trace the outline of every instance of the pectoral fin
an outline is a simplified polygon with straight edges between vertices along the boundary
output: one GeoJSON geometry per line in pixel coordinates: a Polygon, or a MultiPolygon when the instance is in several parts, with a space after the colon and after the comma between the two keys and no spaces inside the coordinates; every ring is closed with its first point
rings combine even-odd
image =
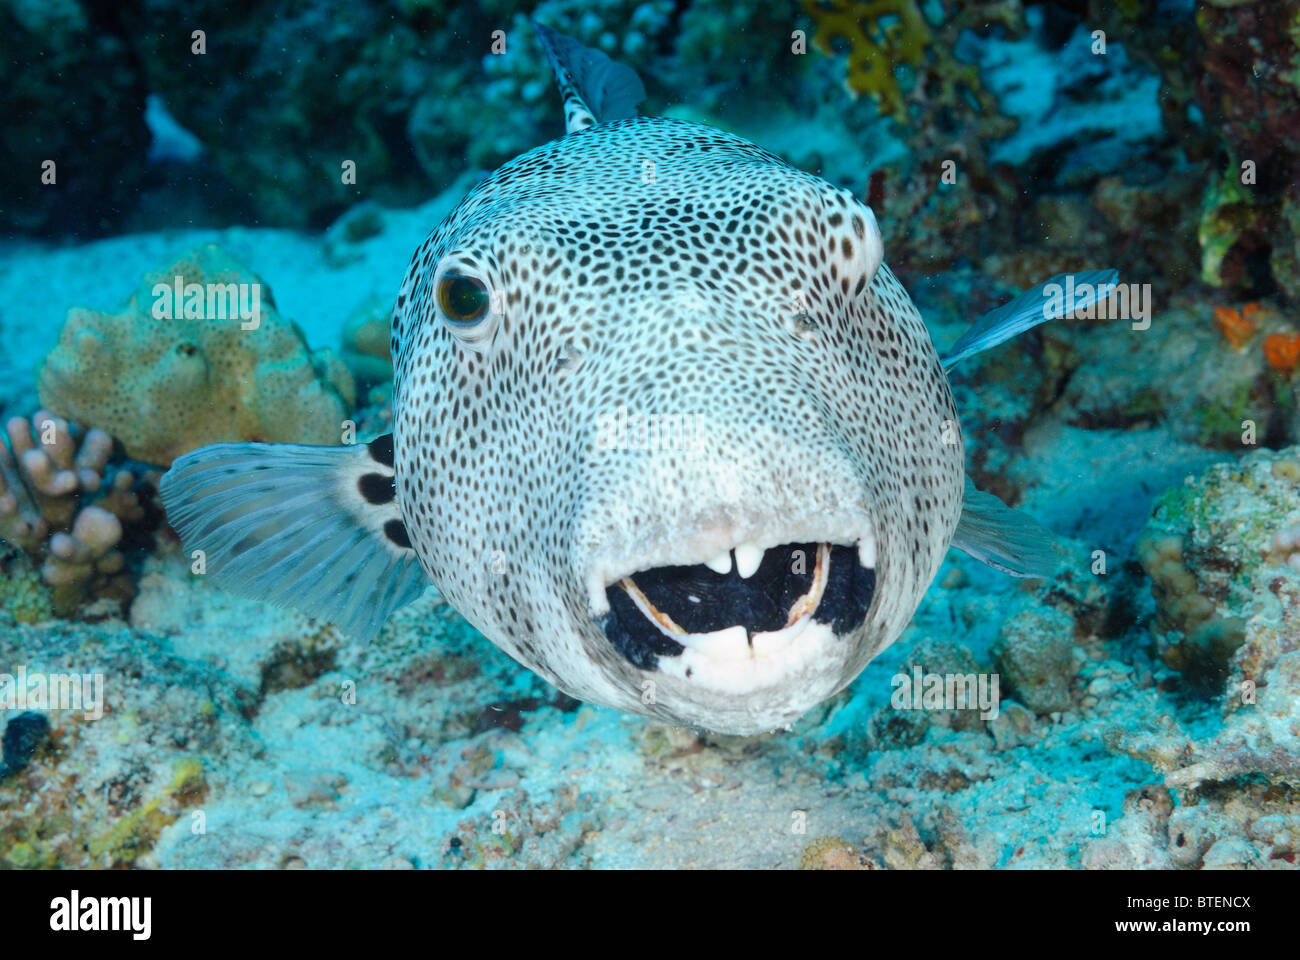
{"type": "Polygon", "coordinates": [[[1067,274],[1061,274],[1025,292],[1006,304],[987,313],[977,320],[941,360],[945,370],[966,358],[1000,344],[1034,327],[1084,309],[1113,292],[1118,276],[1116,270],[1099,270],[1073,274],[1073,285],[1077,292],[1072,303],[1059,302],[1047,292],[1053,288],[1066,286],[1067,274]]]}
{"type": "Polygon", "coordinates": [[[161,494],[168,518],[189,551],[202,551],[204,572],[213,584],[238,595],[292,608],[338,625],[345,633],[366,639],[375,635],[391,612],[418,597],[427,584],[395,499],[391,436],[384,436],[369,444],[338,447],[248,443],[218,444],[200,448],[177,459],[161,482],[161,494]]]}
{"type": "Polygon", "coordinates": [[[1053,534],[1025,513],[1006,506],[995,496],[978,490],[967,476],[961,516],[950,545],[1000,571],[1018,577],[1051,577],[1060,563],[1053,534]]]}

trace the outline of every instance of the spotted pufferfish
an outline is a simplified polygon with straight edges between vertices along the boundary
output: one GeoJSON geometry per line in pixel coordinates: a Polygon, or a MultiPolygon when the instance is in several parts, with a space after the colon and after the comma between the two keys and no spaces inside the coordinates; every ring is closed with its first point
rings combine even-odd
{"type": "MultiPolygon", "coordinates": [[[[905,630],[950,546],[1019,576],[1047,575],[1057,563],[1047,530],[971,485],[946,367],[1055,316],[1038,287],[981,319],[942,360],[907,293],[886,265],[873,211],[854,196],[740,138],[699,123],[635,115],[645,90],[634,71],[560,33],[537,27],[564,100],[567,135],[518,156],[479,183],[415,252],[392,310],[393,432],[367,443],[335,447],[246,443],[210,445],[177,459],[161,484],[168,517],[188,548],[204,551],[210,581],[232,592],[299,609],[361,638],[375,635],[391,612],[418,597],[429,583],[476,628],[509,655],[573,697],[678,724],[738,735],[781,729],[842,689],[905,630]]],[[[1076,289],[1114,276],[1100,271],[1076,275],[1076,289]]]]}

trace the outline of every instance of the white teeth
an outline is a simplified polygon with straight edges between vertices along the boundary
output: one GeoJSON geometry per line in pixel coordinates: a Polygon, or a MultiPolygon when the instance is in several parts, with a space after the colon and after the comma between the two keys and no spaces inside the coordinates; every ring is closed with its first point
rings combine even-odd
{"type": "Polygon", "coordinates": [[[804,616],[791,625],[781,630],[755,634],[750,639],[750,644],[754,657],[758,658],[771,656],[787,647],[797,639],[811,621],[811,617],[804,616]]]}
{"type": "Polygon", "coordinates": [[[876,565],[876,545],[873,537],[866,537],[859,543],[859,562],[862,567],[875,570],[876,565]]]}
{"type": "Polygon", "coordinates": [[[722,575],[726,575],[730,573],[732,569],[732,561],[730,551],[726,551],[705,563],[706,566],[715,572],[722,575]]]}
{"type": "Polygon", "coordinates": [[[690,650],[704,657],[718,661],[729,661],[744,660],[752,655],[748,641],[749,635],[745,627],[738,625],[705,634],[695,634],[677,638],[690,650]]]}
{"type": "Polygon", "coordinates": [[[741,543],[734,548],[737,570],[742,578],[748,579],[758,570],[765,552],[751,543],[741,543]]]}

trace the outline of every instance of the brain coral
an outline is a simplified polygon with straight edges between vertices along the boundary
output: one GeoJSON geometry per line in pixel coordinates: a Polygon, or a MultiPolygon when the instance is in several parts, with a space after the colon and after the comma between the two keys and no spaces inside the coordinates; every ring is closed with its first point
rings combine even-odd
{"type": "Polygon", "coordinates": [[[189,450],[214,442],[255,441],[336,444],[341,440],[340,425],[355,399],[352,378],[329,350],[310,352],[299,328],[278,314],[268,286],[213,244],[188,251],[173,263],[147,277],[122,312],[110,314],[79,308],[70,310],[57,347],[46,358],[38,375],[41,404],[58,414],[118,437],[131,458],[163,466],[189,450]]]}

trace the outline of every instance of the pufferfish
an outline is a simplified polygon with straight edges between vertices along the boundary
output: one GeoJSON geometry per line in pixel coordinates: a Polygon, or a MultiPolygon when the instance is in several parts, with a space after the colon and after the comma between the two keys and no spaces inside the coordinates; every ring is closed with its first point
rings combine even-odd
{"type": "MultiPolygon", "coordinates": [[[[479,183],[415,252],[396,297],[390,328],[395,369],[392,435],[340,447],[245,443],[209,445],[177,459],[161,484],[167,515],[189,550],[203,550],[209,580],[232,592],[299,609],[361,638],[376,635],[388,615],[433,585],[473,626],[517,661],[575,698],[722,734],[753,734],[783,728],[846,686],[905,629],[951,546],[1016,576],[1048,575],[1056,561],[1049,532],[966,480],[963,441],[945,367],[1061,313],[1045,305],[1044,284],[985,317],[941,361],[917,308],[886,265],[876,216],[860,199],[739,137],[696,123],[635,115],[645,89],[634,71],[560,33],[538,26],[564,100],[567,135],[518,156],[479,183]]],[[[1075,275],[1076,292],[1113,277],[1110,271],[1075,275]]]]}

